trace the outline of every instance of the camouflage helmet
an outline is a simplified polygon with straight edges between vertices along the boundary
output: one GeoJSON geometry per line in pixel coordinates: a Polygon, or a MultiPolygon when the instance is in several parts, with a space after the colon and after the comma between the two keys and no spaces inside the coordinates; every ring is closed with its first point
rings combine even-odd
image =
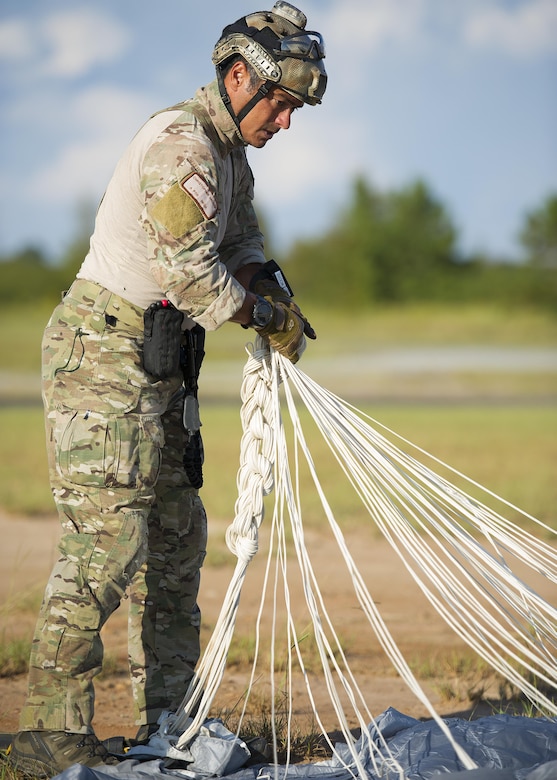
{"type": "Polygon", "coordinates": [[[325,52],[322,36],[317,32],[305,30],[307,19],[303,12],[283,0],[277,0],[271,11],[261,11],[249,14],[225,28],[214,49],[212,58],[220,81],[222,68],[235,56],[239,55],[251,66],[265,84],[258,95],[259,100],[272,86],[279,86],[291,95],[309,105],[315,105],[321,102],[326,87],[327,77],[323,61],[325,52]]]}

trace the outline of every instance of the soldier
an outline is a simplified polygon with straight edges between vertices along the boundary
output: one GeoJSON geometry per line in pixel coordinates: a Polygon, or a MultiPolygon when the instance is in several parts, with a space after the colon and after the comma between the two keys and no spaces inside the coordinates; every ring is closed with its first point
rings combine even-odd
{"type": "Polygon", "coordinates": [[[94,677],[101,670],[103,653],[100,631],[127,591],[129,595],[129,654],[139,740],[154,732],[161,711],[178,707],[198,662],[200,617],[196,594],[206,545],[206,518],[200,495],[202,453],[196,404],[196,380],[203,353],[203,334],[229,321],[253,328],[284,356],[296,362],[313,330],[296,305],[278,265],[266,259],[253,205],[253,178],[244,152],[247,144],[261,149],[280,129],[288,130],[294,109],[320,103],[326,87],[322,36],[306,30],[306,16],[290,4],[278,1],[270,12],[255,12],[226,27],[212,54],[217,78],[187,101],[153,115],[136,135],[117,166],[100,205],[87,257],[46,327],[43,342],[43,391],[51,487],[63,528],[59,558],[50,575],[31,651],[28,695],[10,757],[24,773],[50,777],[76,762],[94,767],[115,761],[93,733],[94,677]]]}

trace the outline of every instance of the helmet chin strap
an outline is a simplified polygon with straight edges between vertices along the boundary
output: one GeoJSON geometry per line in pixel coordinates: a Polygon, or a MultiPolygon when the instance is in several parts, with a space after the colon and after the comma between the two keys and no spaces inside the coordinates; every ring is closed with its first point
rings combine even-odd
{"type": "Polygon", "coordinates": [[[274,84],[268,81],[262,83],[253,96],[238,114],[238,122],[241,122],[245,117],[255,106],[260,100],[266,96],[274,84]]]}
{"type": "Polygon", "coordinates": [[[238,114],[235,113],[232,107],[231,101],[225,86],[221,70],[217,67],[217,78],[219,86],[219,90],[224,104],[239,130],[240,130],[240,124],[247,115],[255,106],[258,102],[268,94],[273,85],[272,81],[264,81],[246,105],[242,108],[238,114]]]}

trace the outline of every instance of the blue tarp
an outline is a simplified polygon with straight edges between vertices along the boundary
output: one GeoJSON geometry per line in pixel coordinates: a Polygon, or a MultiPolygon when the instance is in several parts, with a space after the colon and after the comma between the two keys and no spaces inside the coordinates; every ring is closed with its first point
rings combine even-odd
{"type": "MultiPolygon", "coordinates": [[[[404,771],[406,780],[428,780],[432,778],[449,776],[461,780],[557,780],[557,719],[523,717],[498,714],[471,721],[457,718],[449,718],[444,720],[456,740],[480,768],[473,770],[465,770],[445,736],[435,721],[419,721],[389,708],[377,718],[376,723],[392,755],[404,771]]],[[[186,778],[199,775],[203,767],[166,768],[162,759],[151,760],[125,759],[120,764],[99,770],[75,765],[57,776],[57,780],[142,780],[159,780],[175,776],[186,778]],[[190,775],[187,769],[195,769],[195,775],[190,775]]],[[[351,773],[337,757],[328,761],[284,767],[269,764],[245,767],[226,775],[226,780],[281,780],[285,777],[326,780],[350,780],[356,773],[351,773]]],[[[375,772],[369,756],[368,739],[358,741],[359,754],[366,771],[366,780],[400,780],[399,772],[384,764],[380,775],[375,772]]],[[[349,763],[350,759],[345,745],[337,744],[338,753],[349,763]]],[[[370,726],[370,734],[379,748],[376,729],[370,726]]]]}

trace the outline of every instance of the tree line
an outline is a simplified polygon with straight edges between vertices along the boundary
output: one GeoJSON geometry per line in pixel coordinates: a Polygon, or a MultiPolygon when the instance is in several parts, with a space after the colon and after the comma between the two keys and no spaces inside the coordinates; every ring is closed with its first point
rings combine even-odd
{"type": "MultiPolygon", "coordinates": [[[[458,232],[447,210],[424,181],[418,180],[394,191],[380,192],[360,176],[353,183],[348,203],[324,235],[296,242],[282,257],[274,255],[283,266],[296,293],[306,300],[341,309],[365,308],[372,305],[414,302],[497,302],[514,305],[531,305],[557,308],[557,194],[552,194],[525,216],[518,232],[522,254],[521,263],[483,255],[463,256],[458,249],[458,232]]],[[[59,300],[60,292],[70,285],[88,249],[90,226],[83,225],[81,233],[56,264],[49,262],[40,248],[28,247],[9,257],[0,257],[0,300],[3,304],[59,300]]]]}
{"type": "Polygon", "coordinates": [[[458,231],[444,206],[423,181],[418,180],[400,189],[389,192],[379,192],[361,177],[354,182],[349,203],[325,235],[317,239],[297,242],[289,253],[286,269],[292,287],[306,298],[320,300],[328,305],[346,308],[417,301],[468,302],[479,301],[557,307],[557,192],[525,216],[518,234],[523,257],[519,263],[484,255],[464,256],[458,250],[458,231]]]}

